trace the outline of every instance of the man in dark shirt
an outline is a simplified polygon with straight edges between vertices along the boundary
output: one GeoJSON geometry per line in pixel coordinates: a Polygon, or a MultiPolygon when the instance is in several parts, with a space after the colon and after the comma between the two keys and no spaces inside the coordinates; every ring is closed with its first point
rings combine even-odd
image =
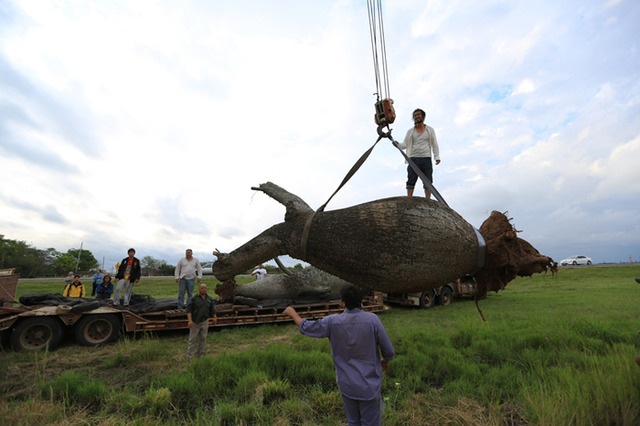
{"type": "Polygon", "coordinates": [[[123,259],[120,263],[117,273],[115,277],[118,281],[113,296],[113,305],[116,306],[120,305],[120,295],[122,290],[124,289],[124,308],[128,309],[134,283],[139,283],[141,276],[141,265],[139,260],[135,256],[135,249],[131,247],[128,251],[128,257],[123,259]]]}
{"type": "Polygon", "coordinates": [[[209,318],[213,318],[213,323],[215,326],[217,320],[216,315],[214,302],[212,298],[207,295],[207,286],[203,282],[199,287],[199,291],[197,295],[193,296],[187,307],[188,327],[190,328],[188,348],[188,361],[192,359],[197,341],[198,344],[197,355],[200,359],[204,355],[204,351],[209,325],[209,318]]]}

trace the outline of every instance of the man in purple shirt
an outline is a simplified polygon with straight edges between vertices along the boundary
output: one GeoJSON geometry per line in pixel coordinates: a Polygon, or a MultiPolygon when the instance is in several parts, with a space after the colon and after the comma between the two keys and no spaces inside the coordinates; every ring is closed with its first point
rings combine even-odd
{"type": "Polygon", "coordinates": [[[301,318],[292,307],[288,307],[282,312],[291,317],[298,326],[301,333],[311,337],[328,337],[331,345],[338,386],[342,396],[345,412],[349,425],[381,425],[381,385],[383,371],[386,371],[395,354],[392,344],[380,320],[374,313],[361,311],[362,291],[356,286],[345,286],[341,292],[341,300],[346,309],[342,314],[334,314],[315,321],[301,318]]]}

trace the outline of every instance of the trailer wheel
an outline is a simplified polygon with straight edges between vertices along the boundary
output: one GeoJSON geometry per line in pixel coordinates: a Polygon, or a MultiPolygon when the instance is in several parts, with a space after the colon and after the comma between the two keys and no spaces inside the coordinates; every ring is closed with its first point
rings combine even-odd
{"type": "Polygon", "coordinates": [[[423,309],[427,309],[431,308],[435,305],[436,299],[435,290],[431,289],[422,292],[420,298],[420,307],[423,309]]]}
{"type": "Polygon", "coordinates": [[[11,345],[15,351],[43,351],[46,347],[50,350],[54,349],[61,341],[63,334],[63,328],[59,321],[51,317],[31,317],[22,321],[17,325],[10,338],[11,345]]]}
{"type": "Polygon", "coordinates": [[[118,336],[120,328],[120,321],[117,316],[108,314],[104,315],[98,314],[92,315],[87,315],[78,322],[75,329],[75,337],[78,344],[85,346],[97,346],[115,341],[118,336]]]}
{"type": "Polygon", "coordinates": [[[443,286],[440,291],[438,298],[439,303],[444,306],[451,304],[453,300],[451,288],[447,286],[443,286]]]}

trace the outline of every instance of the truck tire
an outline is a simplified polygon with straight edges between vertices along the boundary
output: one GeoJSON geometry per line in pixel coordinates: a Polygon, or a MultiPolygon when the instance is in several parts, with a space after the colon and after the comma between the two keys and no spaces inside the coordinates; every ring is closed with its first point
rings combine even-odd
{"type": "Polygon", "coordinates": [[[56,318],[43,316],[39,317],[33,317],[25,319],[18,324],[11,335],[10,339],[11,345],[15,351],[42,351],[46,349],[52,350],[61,342],[63,335],[63,329],[61,324],[56,318]]]}
{"type": "Polygon", "coordinates": [[[451,304],[453,300],[453,293],[450,287],[447,286],[443,286],[440,291],[440,293],[438,297],[438,301],[440,305],[446,306],[451,304]]]}
{"type": "Polygon", "coordinates": [[[436,299],[435,290],[431,289],[422,292],[420,298],[420,307],[423,309],[429,309],[433,307],[435,305],[436,299]]]}
{"type": "Polygon", "coordinates": [[[84,316],[76,325],[75,330],[75,338],[77,343],[84,346],[96,346],[113,342],[117,339],[120,329],[121,324],[120,319],[117,315],[111,314],[97,314],[93,315],[89,314],[84,316]]]}

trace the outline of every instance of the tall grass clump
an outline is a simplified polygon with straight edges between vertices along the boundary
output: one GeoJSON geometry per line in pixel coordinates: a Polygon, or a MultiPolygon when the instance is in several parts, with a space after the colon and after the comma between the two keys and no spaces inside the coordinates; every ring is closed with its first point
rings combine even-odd
{"type": "Polygon", "coordinates": [[[640,408],[637,403],[640,399],[640,375],[637,367],[630,356],[630,346],[617,344],[606,355],[590,354],[583,354],[579,369],[565,366],[556,366],[546,369],[536,369],[528,372],[529,378],[522,383],[522,395],[531,419],[539,424],[613,424],[630,425],[635,424],[640,417],[640,408]]]}
{"type": "Polygon", "coordinates": [[[207,356],[193,361],[185,371],[174,371],[167,375],[158,374],[155,379],[156,386],[165,387],[171,392],[173,402],[181,409],[195,409],[202,403],[214,404],[219,401],[232,400],[263,404],[286,398],[292,387],[298,387],[314,383],[314,388],[329,389],[335,388],[335,374],[330,356],[321,352],[300,353],[296,351],[291,351],[287,346],[273,344],[262,350],[252,349],[234,354],[222,354],[214,358],[207,356]]]}
{"type": "Polygon", "coordinates": [[[103,382],[83,374],[71,371],[64,371],[52,380],[45,383],[41,389],[43,396],[48,397],[52,400],[60,398],[68,403],[77,403],[90,406],[100,406],[106,402],[108,395],[108,388],[103,382]]]}

